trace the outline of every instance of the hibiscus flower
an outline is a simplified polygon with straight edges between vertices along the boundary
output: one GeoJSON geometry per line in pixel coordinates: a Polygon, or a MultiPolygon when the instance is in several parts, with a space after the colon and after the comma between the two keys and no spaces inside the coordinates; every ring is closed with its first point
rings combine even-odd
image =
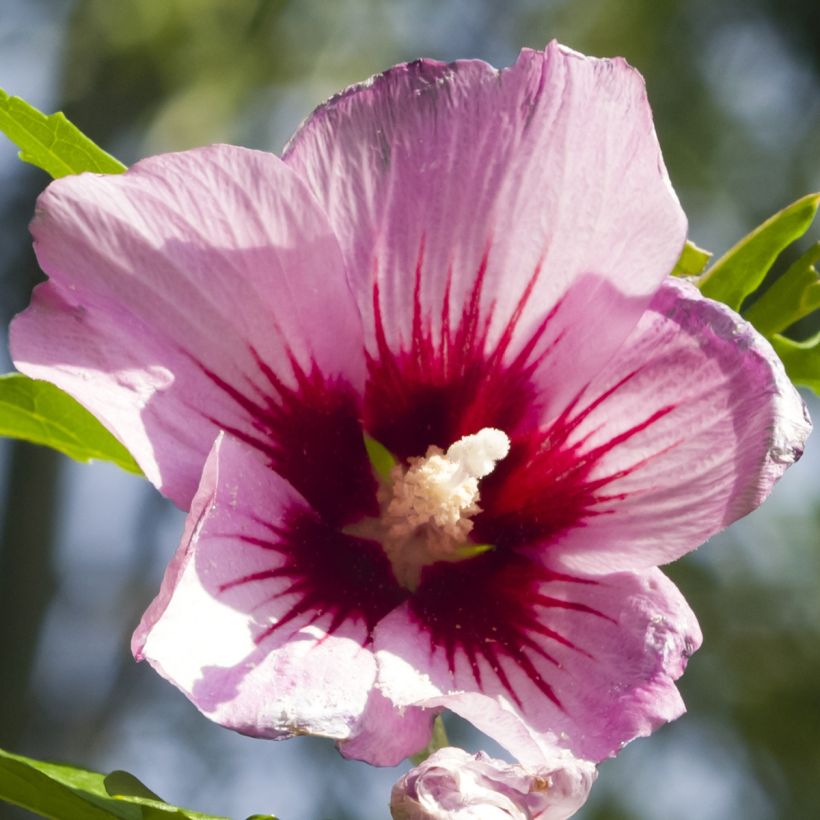
{"type": "Polygon", "coordinates": [[[19,370],[70,392],[118,435],[159,490],[189,512],[182,543],[134,637],[133,648],[216,722],[248,734],[276,739],[309,732],[336,738],[345,754],[379,764],[392,764],[426,744],[434,714],[448,707],[490,734],[526,764],[557,744],[595,761],[684,711],[674,682],[702,637],[686,601],[656,566],[677,558],[759,504],[800,450],[809,428],[802,403],[768,344],[735,314],[668,276],[683,246],[687,226],[661,160],[642,80],[623,60],[592,60],[553,43],[501,72],[480,61],[411,62],[343,92],[309,116],[282,156],[221,145],[145,159],[121,176],[83,174],[53,182],[40,198],[32,228],[39,262],[49,277],[12,327],[12,352],[19,370]]]}

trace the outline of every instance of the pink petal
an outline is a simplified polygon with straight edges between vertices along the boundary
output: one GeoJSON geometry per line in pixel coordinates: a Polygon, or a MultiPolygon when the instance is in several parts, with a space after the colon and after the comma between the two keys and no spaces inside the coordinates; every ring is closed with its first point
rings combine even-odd
{"type": "MultiPolygon", "coordinates": [[[[299,178],[273,155],[227,146],[211,147],[145,159],[121,176],[83,174],[54,181],[40,198],[32,227],[38,259],[51,281],[37,289],[32,306],[13,323],[11,344],[17,368],[34,377],[50,380],[73,395],[103,421],[132,452],[150,479],[185,508],[195,492],[204,462],[219,428],[229,429],[264,451],[295,435],[292,423],[277,431],[277,410],[319,372],[326,382],[340,382],[331,392],[356,431],[364,370],[359,316],[347,287],[339,247],[324,214],[299,178]]],[[[357,458],[367,464],[358,431],[354,434],[357,458]]]]}
{"type": "Polygon", "coordinates": [[[342,739],[354,737],[369,701],[376,669],[368,635],[373,625],[403,597],[394,583],[386,559],[375,544],[346,536],[327,527],[295,490],[264,464],[256,451],[236,439],[220,435],[209,458],[187,522],[184,540],[166,575],[160,594],[146,613],[131,643],[137,659],[146,659],[214,721],[247,734],[278,738],[306,732],[342,739]]]}
{"type": "Polygon", "coordinates": [[[491,758],[481,751],[473,756],[461,749],[447,747],[439,750],[401,777],[393,788],[391,796],[391,812],[394,820],[544,820],[564,820],[573,815],[586,801],[590,789],[597,775],[594,765],[565,754],[556,753],[536,767],[527,768],[491,758]]]}
{"type": "Polygon", "coordinates": [[[430,742],[433,722],[438,710],[421,709],[416,707],[398,708],[374,686],[355,735],[339,744],[339,750],[345,757],[360,760],[379,766],[394,766],[425,748],[430,742]]]}
{"type": "Polygon", "coordinates": [[[524,446],[481,491],[486,517],[477,528],[477,536],[493,543],[517,532],[516,538],[541,542],[545,559],[575,571],[607,572],[648,567],[676,559],[761,504],[787,467],[799,457],[811,427],[803,403],[769,344],[753,328],[725,306],[702,298],[694,287],[677,279],[667,281],[621,350],[564,415],[532,439],[536,450],[524,446]],[[516,471],[516,462],[528,465],[516,471]]]}
{"type": "MultiPolygon", "coordinates": [[[[552,385],[543,402],[558,409],[594,374],[630,331],[662,279],[672,269],[685,239],[686,223],[663,167],[641,76],[623,61],[590,59],[553,43],[543,53],[524,50],[514,66],[501,72],[478,60],[444,64],[426,60],[402,65],[337,95],[313,114],[287,147],[284,160],[304,177],[327,212],[340,242],[368,333],[367,346],[377,359],[370,368],[373,381],[391,380],[387,351],[399,359],[423,361],[418,385],[406,385],[404,390],[431,391],[469,366],[498,358],[508,364],[521,356],[552,385]],[[604,316],[590,345],[587,316],[604,316]]],[[[374,402],[369,430],[379,441],[380,412],[384,402],[374,402]]]]}
{"type": "Polygon", "coordinates": [[[695,619],[676,587],[658,570],[593,577],[561,575],[538,569],[538,563],[497,551],[473,560],[472,577],[465,577],[464,566],[440,564],[429,568],[413,598],[386,618],[374,631],[379,689],[398,707],[448,708],[474,723],[526,764],[534,764],[549,746],[559,745],[586,759],[599,760],[615,753],[625,743],[680,715],[685,709],[673,681],[682,674],[688,656],[700,645],[701,635],[695,619]]]}

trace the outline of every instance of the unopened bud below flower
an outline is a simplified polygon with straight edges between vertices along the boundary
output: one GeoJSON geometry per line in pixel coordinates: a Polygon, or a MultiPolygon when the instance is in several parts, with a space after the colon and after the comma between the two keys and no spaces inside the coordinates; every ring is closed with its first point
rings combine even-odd
{"type": "Polygon", "coordinates": [[[597,773],[592,762],[577,759],[567,752],[560,752],[535,770],[491,758],[482,752],[474,756],[458,748],[445,748],[436,752],[419,765],[405,774],[393,787],[391,798],[391,813],[394,820],[563,820],[570,817],[584,804],[597,773]]]}

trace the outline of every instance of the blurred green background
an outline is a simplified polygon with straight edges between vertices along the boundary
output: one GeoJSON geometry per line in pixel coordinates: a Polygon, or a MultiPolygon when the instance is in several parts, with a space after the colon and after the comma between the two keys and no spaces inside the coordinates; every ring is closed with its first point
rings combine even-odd
{"type": "MultiPolygon", "coordinates": [[[[814,0],[510,0],[316,1],[232,0],[3,0],[0,10],[0,85],[48,111],[62,108],[84,131],[127,164],[144,155],[223,140],[278,152],[304,115],[334,91],[405,59],[479,57],[500,66],[513,62],[521,46],[540,48],[553,37],[589,55],[623,55],[645,75],[666,162],[698,243],[719,253],[773,211],[820,185],[820,5],[814,0]]],[[[19,752],[106,769],[129,768],[167,800],[237,817],[265,810],[288,820],[384,818],[390,785],[399,774],[341,760],[330,743],[308,737],[279,745],[240,737],[207,723],[176,691],[130,657],[127,640],[177,543],[183,518],[144,483],[103,465],[80,467],[46,451],[5,441],[0,444],[0,744],[19,752]]],[[[689,715],[604,764],[584,820],[655,820],[814,820],[820,812],[820,448],[815,441],[764,508],[670,570],[700,617],[706,639],[682,683],[689,715]]],[[[0,138],[0,323],[24,307],[37,274],[26,228],[45,175],[16,161],[14,148],[0,138]]],[[[485,743],[459,724],[451,734],[476,749],[485,743]]],[[[0,817],[22,816],[0,805],[0,817]]],[[[11,367],[1,344],[3,370],[11,367]]]]}

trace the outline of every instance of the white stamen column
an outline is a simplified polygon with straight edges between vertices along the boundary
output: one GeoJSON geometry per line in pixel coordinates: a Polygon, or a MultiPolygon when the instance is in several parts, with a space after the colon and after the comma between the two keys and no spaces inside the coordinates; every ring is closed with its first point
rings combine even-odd
{"type": "Polygon", "coordinates": [[[486,477],[509,452],[510,440],[503,431],[493,428],[484,428],[477,433],[463,437],[451,445],[446,452],[432,445],[424,456],[410,459],[406,468],[398,464],[392,471],[390,493],[382,515],[383,543],[400,582],[413,589],[417,584],[422,567],[439,560],[458,560],[466,539],[473,526],[472,517],[480,511],[479,479],[486,477]]]}

